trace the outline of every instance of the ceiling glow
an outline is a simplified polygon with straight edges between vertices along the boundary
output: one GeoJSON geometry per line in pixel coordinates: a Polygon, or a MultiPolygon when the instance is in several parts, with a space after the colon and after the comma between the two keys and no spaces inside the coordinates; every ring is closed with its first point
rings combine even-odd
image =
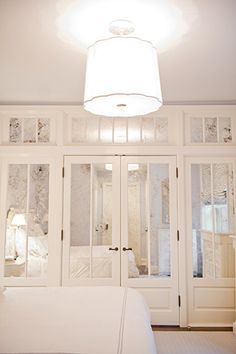
{"type": "Polygon", "coordinates": [[[88,48],[84,100],[84,109],[96,115],[115,117],[129,117],[148,114],[159,109],[162,104],[162,96],[157,53],[172,44],[187,32],[188,26],[184,18],[182,10],[176,5],[176,1],[180,2],[184,0],[79,0],[74,1],[61,1],[58,8],[60,13],[58,21],[59,29],[59,35],[65,40],[76,43],[81,48],[88,48]]]}
{"type": "Polygon", "coordinates": [[[125,19],[131,21],[135,27],[134,36],[152,42],[157,48],[158,52],[163,51],[177,43],[186,32],[187,32],[191,22],[196,14],[195,8],[192,0],[185,1],[181,0],[78,0],[74,1],[62,0],[58,2],[58,10],[59,14],[58,21],[58,34],[62,40],[72,43],[78,48],[85,50],[98,40],[111,37],[109,30],[109,24],[113,21],[119,19],[125,19]]]}

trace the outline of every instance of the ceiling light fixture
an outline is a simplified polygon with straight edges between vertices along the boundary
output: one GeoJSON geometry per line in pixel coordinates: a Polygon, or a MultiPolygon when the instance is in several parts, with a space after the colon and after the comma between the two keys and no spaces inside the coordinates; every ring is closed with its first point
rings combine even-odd
{"type": "Polygon", "coordinates": [[[96,41],[93,45],[89,47],[87,62],[86,73],[84,103],[84,109],[94,114],[115,117],[125,117],[143,115],[158,110],[162,103],[162,97],[159,72],[157,56],[157,52],[151,42],[130,35],[134,32],[134,25],[130,21],[124,20],[115,20],[110,24],[109,31],[112,33],[112,37],[96,41]]]}

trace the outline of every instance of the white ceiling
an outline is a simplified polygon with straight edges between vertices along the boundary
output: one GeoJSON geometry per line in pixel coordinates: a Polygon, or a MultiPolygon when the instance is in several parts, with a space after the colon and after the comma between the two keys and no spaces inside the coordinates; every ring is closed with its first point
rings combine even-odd
{"type": "MultiPolygon", "coordinates": [[[[57,25],[58,9],[58,0],[0,0],[0,104],[81,104],[83,100],[86,58],[86,52],[59,37],[57,25]]],[[[236,104],[236,0],[191,0],[195,7],[195,16],[188,31],[177,44],[164,51],[159,53],[159,62],[162,90],[164,103],[175,104],[236,104]]],[[[190,0],[173,0],[180,8],[185,6],[190,0]]]]}

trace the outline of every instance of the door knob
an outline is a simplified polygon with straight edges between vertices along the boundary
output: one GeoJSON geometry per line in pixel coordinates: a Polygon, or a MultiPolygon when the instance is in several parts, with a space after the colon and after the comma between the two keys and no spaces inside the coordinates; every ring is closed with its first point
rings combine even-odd
{"type": "Polygon", "coordinates": [[[110,247],[109,250],[118,251],[120,249],[117,247],[114,248],[110,247]]]}
{"type": "Polygon", "coordinates": [[[133,249],[131,248],[129,248],[123,247],[123,251],[128,251],[133,249]]]}

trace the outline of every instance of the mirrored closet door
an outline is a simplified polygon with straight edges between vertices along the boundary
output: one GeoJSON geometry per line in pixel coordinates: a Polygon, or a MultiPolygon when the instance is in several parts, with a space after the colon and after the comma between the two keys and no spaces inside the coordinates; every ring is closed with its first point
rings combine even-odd
{"type": "Polygon", "coordinates": [[[119,261],[120,263],[120,180],[119,159],[112,157],[79,157],[74,156],[65,158],[65,179],[64,202],[64,229],[65,237],[63,245],[63,285],[117,285],[120,280],[119,261]]]}
{"type": "Polygon", "coordinates": [[[122,237],[121,262],[121,284],[131,287],[134,287],[140,291],[145,298],[151,309],[151,314],[153,323],[172,324],[178,324],[179,318],[178,295],[178,263],[177,230],[177,206],[176,171],[176,161],[175,157],[168,156],[160,157],[121,157],[121,233],[122,237]]]}
{"type": "Polygon", "coordinates": [[[137,288],[144,296],[151,309],[153,323],[174,324],[179,324],[178,288],[177,216],[176,165],[175,157],[118,157],[65,156],[64,207],[63,275],[63,285],[106,285],[127,286],[137,288]]]}
{"type": "Polygon", "coordinates": [[[188,288],[189,300],[189,323],[198,323],[200,324],[209,323],[209,319],[213,322],[232,323],[234,318],[234,297],[235,259],[233,245],[233,239],[231,236],[235,235],[235,159],[231,158],[187,158],[187,174],[188,192],[186,201],[188,214],[187,218],[188,230],[188,278],[189,290],[188,288]]]}
{"type": "Polygon", "coordinates": [[[6,218],[1,218],[1,227],[2,233],[1,242],[3,246],[0,251],[5,253],[2,258],[4,262],[2,276],[5,278],[4,283],[7,285],[41,285],[50,284],[50,278],[55,283],[60,271],[54,267],[58,265],[58,252],[59,247],[54,245],[56,234],[56,227],[53,221],[52,212],[56,217],[58,210],[55,206],[55,191],[56,183],[51,181],[56,181],[56,170],[54,161],[46,158],[35,157],[22,158],[18,158],[6,158],[2,160],[1,197],[1,215],[6,215],[6,218]],[[52,259],[53,255],[57,257],[56,261],[52,259]],[[50,253],[53,247],[54,252],[50,253]]]}

